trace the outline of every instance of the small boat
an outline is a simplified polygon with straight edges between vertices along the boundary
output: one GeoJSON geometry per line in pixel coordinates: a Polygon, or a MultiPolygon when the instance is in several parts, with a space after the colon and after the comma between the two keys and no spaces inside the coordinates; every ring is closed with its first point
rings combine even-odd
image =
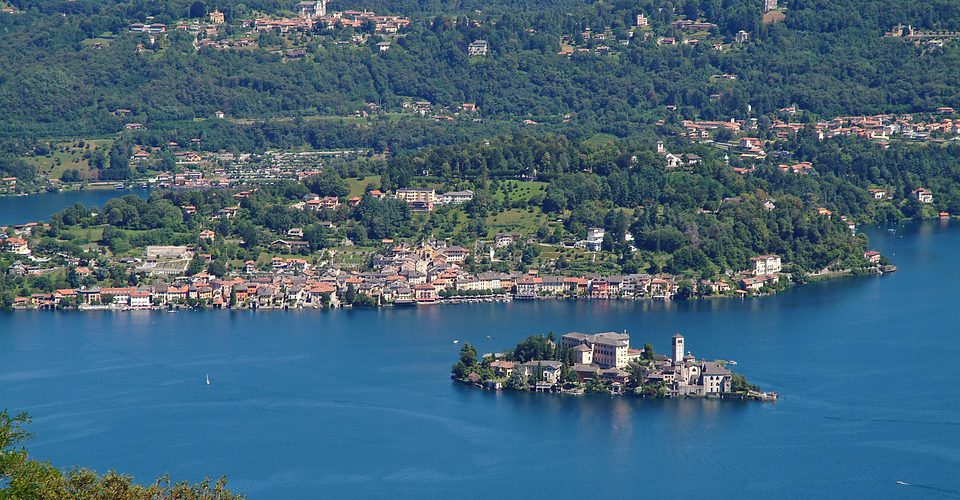
{"type": "Polygon", "coordinates": [[[458,344],[459,342],[459,340],[454,340],[453,342],[454,344],[458,344]]]}
{"type": "Polygon", "coordinates": [[[735,366],[737,365],[737,362],[733,360],[728,360],[728,364],[735,366]]]}
{"type": "Polygon", "coordinates": [[[211,381],[209,376],[207,373],[206,378],[206,385],[211,385],[211,381]]]}
{"type": "Polygon", "coordinates": [[[899,480],[898,480],[895,482],[899,485],[910,485],[912,484],[899,480]]]}

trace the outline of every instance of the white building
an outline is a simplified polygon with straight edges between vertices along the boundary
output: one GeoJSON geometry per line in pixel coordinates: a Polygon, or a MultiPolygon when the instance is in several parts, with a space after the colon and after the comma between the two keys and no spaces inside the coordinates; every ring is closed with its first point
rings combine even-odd
{"type": "Polygon", "coordinates": [[[603,368],[622,368],[628,365],[629,335],[612,332],[608,332],[593,334],[574,333],[563,334],[562,341],[562,346],[569,349],[573,349],[583,344],[591,350],[591,362],[603,368]]]}
{"type": "Polygon", "coordinates": [[[586,248],[591,251],[599,251],[601,248],[605,234],[604,228],[601,228],[592,227],[587,229],[586,248]]]}
{"type": "Polygon", "coordinates": [[[326,0],[320,0],[318,1],[302,1],[297,4],[296,7],[300,17],[309,18],[315,18],[325,16],[327,12],[326,7],[326,0]]]}
{"type": "Polygon", "coordinates": [[[487,56],[489,49],[489,45],[487,41],[482,39],[471,42],[468,46],[468,55],[473,56],[487,56]]]}
{"type": "Polygon", "coordinates": [[[777,255],[762,255],[760,256],[751,257],[752,270],[751,268],[751,273],[758,276],[761,275],[781,273],[782,268],[781,257],[777,255]]]}
{"type": "Polygon", "coordinates": [[[462,204],[473,200],[474,194],[472,190],[466,190],[462,191],[457,191],[449,192],[439,195],[439,203],[446,204],[462,204]]]}

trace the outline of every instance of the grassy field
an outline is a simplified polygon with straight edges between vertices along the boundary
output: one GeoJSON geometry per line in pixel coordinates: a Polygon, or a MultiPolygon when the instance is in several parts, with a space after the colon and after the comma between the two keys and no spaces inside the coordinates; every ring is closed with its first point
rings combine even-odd
{"type": "Polygon", "coordinates": [[[545,192],[547,184],[546,182],[532,181],[523,181],[509,180],[501,183],[501,188],[492,194],[494,198],[502,202],[504,199],[504,187],[509,194],[509,197],[512,203],[518,200],[525,202],[534,196],[545,192]]]}
{"type": "Polygon", "coordinates": [[[40,175],[53,179],[59,179],[65,170],[72,169],[79,170],[82,180],[90,180],[96,177],[95,169],[92,169],[88,161],[84,158],[84,154],[97,149],[108,150],[113,143],[113,139],[90,139],[86,140],[54,143],[51,151],[47,155],[24,158],[27,162],[31,163],[37,168],[40,175]],[[77,146],[82,143],[82,147],[77,146]]]}
{"type": "Polygon", "coordinates": [[[488,233],[492,235],[501,232],[516,232],[529,235],[536,233],[539,228],[547,224],[550,219],[536,208],[534,209],[511,209],[492,216],[488,217],[487,222],[488,233]]]}
{"type": "Polygon", "coordinates": [[[369,247],[345,246],[331,249],[332,256],[331,260],[331,264],[346,268],[356,268],[364,264],[377,249],[369,247]]]}
{"type": "Polygon", "coordinates": [[[350,192],[347,197],[360,196],[364,194],[366,186],[370,184],[378,188],[380,184],[380,176],[378,175],[364,177],[363,179],[349,178],[344,179],[350,192]]]}

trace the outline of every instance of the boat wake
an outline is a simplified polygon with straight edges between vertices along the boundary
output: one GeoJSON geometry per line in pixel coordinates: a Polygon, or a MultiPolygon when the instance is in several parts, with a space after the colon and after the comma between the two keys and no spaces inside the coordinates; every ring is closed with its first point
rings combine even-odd
{"type": "Polygon", "coordinates": [[[951,495],[960,495],[960,491],[952,489],[945,488],[941,488],[933,486],[918,484],[906,482],[901,480],[897,480],[895,484],[902,486],[908,486],[951,495]]]}

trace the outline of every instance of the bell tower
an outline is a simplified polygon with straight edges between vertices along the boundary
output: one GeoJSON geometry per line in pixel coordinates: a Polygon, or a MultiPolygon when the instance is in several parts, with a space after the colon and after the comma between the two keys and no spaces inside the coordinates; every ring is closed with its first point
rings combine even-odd
{"type": "Polygon", "coordinates": [[[685,352],[684,338],[679,332],[672,337],[672,345],[673,349],[672,352],[673,353],[672,360],[674,365],[678,366],[682,363],[685,352]]]}

